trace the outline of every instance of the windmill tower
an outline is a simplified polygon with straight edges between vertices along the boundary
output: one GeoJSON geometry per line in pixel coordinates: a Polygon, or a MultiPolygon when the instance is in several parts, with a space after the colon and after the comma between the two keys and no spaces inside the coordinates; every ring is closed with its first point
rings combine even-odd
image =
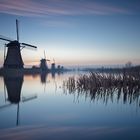
{"type": "Polygon", "coordinates": [[[55,64],[55,60],[53,58],[53,63],[51,65],[51,70],[53,73],[56,69],[55,64]]]}
{"type": "Polygon", "coordinates": [[[42,71],[47,71],[48,69],[47,61],[51,61],[47,59],[46,58],[46,54],[44,50],[44,59],[43,57],[40,61],[40,67],[42,71]]]}
{"type": "Polygon", "coordinates": [[[5,47],[4,50],[4,65],[3,63],[4,68],[10,68],[14,69],[12,68],[16,69],[23,68],[24,65],[21,54],[21,50],[27,46],[29,47],[36,48],[38,47],[31,45],[30,45],[26,43],[20,43],[19,40],[18,24],[18,20],[16,20],[16,28],[17,40],[14,40],[8,39],[5,37],[0,37],[1,41],[2,40],[10,42],[3,47],[5,47]],[[6,47],[7,49],[7,55],[6,52],[6,47]]]}

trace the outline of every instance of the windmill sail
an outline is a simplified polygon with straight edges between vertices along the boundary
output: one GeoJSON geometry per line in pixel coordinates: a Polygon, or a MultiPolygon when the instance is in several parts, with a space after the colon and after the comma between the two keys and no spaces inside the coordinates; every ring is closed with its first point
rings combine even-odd
{"type": "Polygon", "coordinates": [[[15,68],[13,69],[17,68],[15,69],[19,68],[23,68],[24,65],[21,54],[21,50],[27,46],[34,48],[38,48],[36,46],[25,43],[20,43],[19,40],[19,35],[18,20],[16,20],[16,30],[17,40],[14,41],[5,37],[1,36],[0,37],[1,40],[7,41],[9,42],[5,47],[9,48],[7,50],[7,54],[6,56],[6,52],[4,47],[4,68],[13,68],[11,69],[15,68]],[[23,45],[25,46],[20,46],[23,45]]]}
{"type": "Polygon", "coordinates": [[[17,41],[19,41],[19,33],[18,24],[18,20],[16,18],[16,27],[17,37],[17,41]]]}
{"type": "Polygon", "coordinates": [[[20,43],[23,45],[35,48],[38,48],[36,46],[25,43],[20,43]]]}

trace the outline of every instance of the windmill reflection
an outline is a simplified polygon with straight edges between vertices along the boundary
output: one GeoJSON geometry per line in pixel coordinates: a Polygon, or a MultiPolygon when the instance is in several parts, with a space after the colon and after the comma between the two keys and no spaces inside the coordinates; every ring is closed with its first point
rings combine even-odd
{"type": "Polygon", "coordinates": [[[4,76],[4,83],[6,87],[8,96],[8,100],[12,103],[15,103],[16,104],[20,102],[21,88],[22,90],[23,80],[23,74],[22,76],[18,76],[16,77],[12,76],[8,77],[10,76],[4,76]]]}
{"type": "Polygon", "coordinates": [[[24,75],[22,74],[20,75],[4,75],[3,80],[4,78],[4,88],[5,100],[5,104],[1,106],[0,105],[0,109],[3,109],[10,106],[15,104],[16,105],[17,105],[16,125],[18,126],[19,124],[19,120],[20,104],[22,102],[24,102],[37,98],[37,95],[33,95],[29,97],[22,97],[21,94],[22,86],[24,81],[24,77],[23,79],[24,75]],[[7,102],[8,100],[8,104],[7,102]]]}
{"type": "Polygon", "coordinates": [[[47,71],[43,71],[39,74],[40,78],[40,82],[44,85],[44,93],[46,90],[46,83],[48,83],[53,82],[54,86],[55,92],[57,91],[57,77],[61,75],[62,74],[64,73],[60,72],[62,73],[58,72],[54,72],[52,71],[51,73],[45,72],[47,71]]]}
{"type": "Polygon", "coordinates": [[[64,73],[60,72],[62,73],[58,72],[53,72],[49,73],[45,71],[43,71],[39,74],[41,83],[44,84],[49,82],[51,82],[47,80],[49,75],[51,75],[51,79],[55,80],[57,75],[58,76],[59,76],[64,73]]]}
{"type": "Polygon", "coordinates": [[[47,82],[48,73],[44,71],[45,72],[41,72],[40,77],[42,85],[43,84],[47,82]]]}
{"type": "Polygon", "coordinates": [[[53,79],[55,79],[55,74],[57,74],[53,71],[51,72],[52,78],[53,79]]]}

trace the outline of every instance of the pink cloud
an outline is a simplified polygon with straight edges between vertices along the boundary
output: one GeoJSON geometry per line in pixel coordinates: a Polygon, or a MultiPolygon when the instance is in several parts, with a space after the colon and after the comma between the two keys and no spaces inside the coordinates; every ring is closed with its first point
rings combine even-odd
{"type": "Polygon", "coordinates": [[[50,0],[43,2],[38,2],[31,0],[12,0],[14,1],[8,0],[1,0],[0,5],[0,13],[11,14],[11,15],[30,16],[37,16],[42,17],[47,16],[51,16],[53,15],[58,16],[67,15],[65,16],[72,15],[80,15],[93,14],[98,15],[115,14],[124,14],[128,13],[128,11],[119,7],[104,5],[100,3],[88,1],[80,1],[82,2],[77,1],[59,0],[50,0]]]}

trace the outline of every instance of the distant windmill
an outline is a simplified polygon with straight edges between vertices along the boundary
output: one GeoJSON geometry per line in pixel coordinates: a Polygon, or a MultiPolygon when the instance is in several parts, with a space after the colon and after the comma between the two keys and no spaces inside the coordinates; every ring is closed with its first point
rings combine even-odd
{"type": "Polygon", "coordinates": [[[46,59],[46,54],[44,49],[44,59],[43,57],[40,61],[40,67],[42,70],[43,71],[47,71],[48,69],[47,61],[51,61],[48,59],[46,59]]]}
{"type": "Polygon", "coordinates": [[[7,44],[5,44],[4,49],[4,68],[23,68],[24,63],[23,62],[21,54],[21,50],[27,46],[29,47],[36,48],[38,47],[25,43],[20,43],[19,40],[19,33],[18,24],[18,20],[16,20],[16,28],[17,40],[13,40],[9,39],[6,37],[0,36],[0,39],[6,41],[10,42],[7,44]],[[6,52],[6,47],[8,48],[7,51],[7,55],[6,52]]]}
{"type": "Polygon", "coordinates": [[[53,63],[51,65],[51,69],[53,73],[56,69],[55,66],[55,59],[53,59],[53,63]]]}

